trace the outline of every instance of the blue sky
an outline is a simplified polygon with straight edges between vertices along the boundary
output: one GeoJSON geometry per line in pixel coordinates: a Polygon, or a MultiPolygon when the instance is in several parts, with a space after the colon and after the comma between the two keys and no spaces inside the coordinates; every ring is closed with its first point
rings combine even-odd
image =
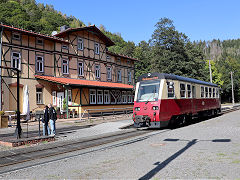
{"type": "Polygon", "coordinates": [[[142,40],[148,41],[150,38],[155,28],[154,26],[160,18],[166,17],[172,19],[177,30],[184,33],[189,37],[191,41],[196,40],[207,40],[218,39],[222,40],[229,39],[235,39],[240,38],[240,1],[236,0],[121,0],[117,1],[109,0],[88,0],[90,1],[82,0],[36,0],[37,3],[51,4],[57,10],[69,16],[72,15],[81,20],[87,25],[89,22],[98,26],[101,24],[105,26],[107,30],[114,33],[119,32],[125,41],[132,41],[137,44],[142,40]]]}

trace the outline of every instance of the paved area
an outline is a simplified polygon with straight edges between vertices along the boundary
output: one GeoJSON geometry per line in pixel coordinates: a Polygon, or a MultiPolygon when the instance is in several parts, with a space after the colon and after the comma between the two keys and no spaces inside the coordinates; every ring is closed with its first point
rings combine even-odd
{"type": "Polygon", "coordinates": [[[52,158],[48,163],[41,164],[1,175],[1,178],[5,179],[9,178],[13,179],[17,178],[38,179],[72,179],[76,178],[81,179],[169,179],[240,179],[240,173],[240,111],[236,111],[224,115],[206,120],[195,124],[172,130],[158,130],[141,137],[136,137],[128,140],[116,142],[111,144],[83,151],[73,152],[71,154],[65,155],[57,160],[52,158]]]}

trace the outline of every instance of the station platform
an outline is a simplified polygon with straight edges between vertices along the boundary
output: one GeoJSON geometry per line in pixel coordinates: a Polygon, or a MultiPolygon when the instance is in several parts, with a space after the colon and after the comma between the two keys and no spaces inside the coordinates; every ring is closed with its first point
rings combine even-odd
{"type": "Polygon", "coordinates": [[[17,139],[15,131],[16,131],[16,126],[12,126],[7,128],[0,129],[0,151],[5,149],[7,149],[3,147],[10,147],[28,146],[36,144],[46,143],[52,141],[64,141],[71,140],[75,138],[79,138],[97,135],[113,132],[120,130],[120,128],[134,124],[130,117],[124,117],[120,118],[115,118],[103,119],[95,121],[79,121],[79,119],[58,119],[56,122],[56,136],[42,136],[42,124],[40,121],[40,133],[39,130],[39,122],[37,121],[26,123],[21,123],[22,131],[22,139],[17,139]]]}

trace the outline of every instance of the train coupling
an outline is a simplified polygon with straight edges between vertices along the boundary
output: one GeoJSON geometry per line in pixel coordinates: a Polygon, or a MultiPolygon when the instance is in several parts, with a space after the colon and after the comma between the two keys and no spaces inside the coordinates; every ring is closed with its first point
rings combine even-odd
{"type": "Polygon", "coordinates": [[[139,127],[141,126],[142,127],[146,126],[144,127],[149,127],[151,119],[149,116],[136,115],[135,117],[135,121],[134,126],[136,127],[140,126],[139,127]]]}

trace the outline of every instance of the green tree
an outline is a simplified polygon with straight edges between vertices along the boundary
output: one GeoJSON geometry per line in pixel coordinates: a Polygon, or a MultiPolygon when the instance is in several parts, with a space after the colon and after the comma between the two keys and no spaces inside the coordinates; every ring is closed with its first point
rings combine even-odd
{"type": "Polygon", "coordinates": [[[230,73],[232,70],[233,74],[233,80],[234,88],[235,100],[238,101],[240,100],[240,84],[239,86],[240,78],[240,64],[237,59],[225,54],[225,55],[216,62],[216,66],[218,70],[219,74],[220,72],[221,81],[223,81],[222,86],[221,84],[222,92],[222,100],[227,102],[231,102],[232,92],[232,87],[230,73]]]}
{"type": "Polygon", "coordinates": [[[141,41],[137,47],[135,48],[134,53],[134,58],[138,59],[140,61],[135,62],[135,77],[136,79],[141,75],[145,73],[147,73],[151,71],[151,65],[150,61],[152,57],[151,51],[151,47],[148,45],[150,44],[144,41],[141,41]]]}
{"type": "Polygon", "coordinates": [[[165,73],[172,73],[177,75],[190,77],[204,80],[206,79],[205,70],[205,63],[203,59],[204,56],[200,50],[194,47],[186,35],[177,31],[173,25],[173,21],[167,18],[162,18],[155,26],[156,28],[152,36],[151,42],[152,48],[152,52],[151,67],[152,71],[160,72],[165,73]]]}

